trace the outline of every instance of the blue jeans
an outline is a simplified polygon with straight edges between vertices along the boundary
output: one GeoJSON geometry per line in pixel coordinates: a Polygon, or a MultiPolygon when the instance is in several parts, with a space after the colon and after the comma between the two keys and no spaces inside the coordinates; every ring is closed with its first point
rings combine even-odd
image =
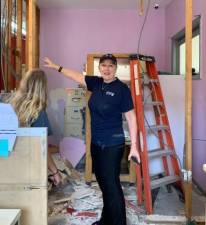
{"type": "Polygon", "coordinates": [[[119,175],[120,175],[121,160],[123,156],[124,150],[124,144],[108,147],[104,147],[98,146],[94,144],[91,144],[91,153],[93,165],[93,169],[98,183],[103,195],[103,202],[104,204],[100,221],[100,225],[126,225],[126,217],[125,202],[123,192],[121,187],[119,175]]]}

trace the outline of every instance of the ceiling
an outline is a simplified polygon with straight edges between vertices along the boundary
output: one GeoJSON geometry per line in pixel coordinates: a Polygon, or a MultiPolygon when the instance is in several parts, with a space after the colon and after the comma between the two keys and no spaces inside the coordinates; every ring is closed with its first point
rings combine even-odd
{"type": "MultiPolygon", "coordinates": [[[[40,8],[58,8],[77,9],[137,9],[139,0],[57,0],[37,0],[37,3],[40,8]]],[[[144,0],[144,6],[145,8],[148,1],[151,1],[151,5],[154,7],[155,3],[159,4],[159,8],[164,8],[173,0],[144,0]]]]}

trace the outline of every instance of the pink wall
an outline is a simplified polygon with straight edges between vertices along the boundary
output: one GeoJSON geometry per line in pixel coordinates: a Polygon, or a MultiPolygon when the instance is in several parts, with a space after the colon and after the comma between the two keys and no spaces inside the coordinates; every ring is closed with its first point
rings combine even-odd
{"type": "MultiPolygon", "coordinates": [[[[137,10],[71,10],[41,9],[41,17],[40,44],[41,48],[40,57],[49,56],[56,62],[64,66],[72,68],[82,72],[83,65],[86,61],[86,57],[88,53],[103,52],[130,53],[135,53],[137,50],[139,33],[143,20],[143,18],[139,16],[137,10]]],[[[146,23],[142,38],[140,51],[141,53],[155,56],[157,60],[158,69],[162,71],[165,67],[165,56],[164,52],[165,34],[165,22],[164,18],[165,14],[163,9],[155,10],[152,8],[148,17],[148,23],[146,23]]],[[[74,82],[60,76],[54,71],[48,70],[49,78],[49,88],[72,87],[76,85],[74,82]]]]}
{"type": "MultiPolygon", "coordinates": [[[[73,10],[47,9],[41,9],[41,24],[40,47],[41,45],[40,57],[48,56],[61,65],[82,71],[88,53],[103,52],[129,53],[137,51],[139,33],[143,20],[138,14],[136,10],[73,10]]],[[[157,60],[157,65],[159,70],[170,70],[171,50],[171,43],[170,38],[184,27],[185,22],[184,4],[185,0],[174,0],[166,10],[161,9],[157,10],[151,9],[142,37],[140,52],[146,54],[155,56],[157,60]]],[[[194,91],[193,94],[193,138],[206,140],[206,123],[205,119],[206,105],[206,93],[205,89],[206,83],[206,48],[206,1],[200,0],[193,1],[194,7],[194,15],[201,14],[201,74],[202,80],[197,80],[193,82],[194,91]]],[[[206,161],[206,141],[193,141],[193,172],[194,178],[199,184],[206,192],[206,176],[202,171],[202,163],[206,161]]],[[[48,77],[48,83],[50,89],[62,87],[75,87],[75,83],[61,76],[56,72],[47,69],[48,77]]]]}
{"type": "MultiPolygon", "coordinates": [[[[201,61],[200,72],[201,80],[193,80],[193,135],[193,139],[200,139],[198,140],[193,140],[193,176],[194,180],[198,183],[203,190],[206,191],[206,175],[202,171],[202,164],[206,162],[206,119],[205,115],[206,109],[206,93],[205,89],[206,85],[206,26],[206,1],[200,0],[194,0],[193,3],[193,16],[197,15],[201,15],[200,34],[201,44],[201,50],[200,57],[201,61]]],[[[185,1],[181,0],[173,0],[173,1],[166,10],[166,16],[165,20],[166,26],[166,60],[165,64],[167,69],[171,69],[171,37],[179,31],[185,27],[185,1]]]]}

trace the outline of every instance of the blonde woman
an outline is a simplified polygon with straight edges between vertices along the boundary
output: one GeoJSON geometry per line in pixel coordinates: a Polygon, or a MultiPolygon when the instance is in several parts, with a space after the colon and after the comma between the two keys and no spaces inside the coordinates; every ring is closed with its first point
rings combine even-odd
{"type": "MultiPolygon", "coordinates": [[[[52,132],[49,120],[48,119],[46,111],[47,101],[47,81],[46,76],[43,70],[39,69],[34,69],[27,72],[25,76],[21,80],[19,88],[14,96],[10,101],[10,102],[14,109],[18,117],[21,126],[26,127],[48,127],[48,135],[52,135],[52,132]]],[[[52,174],[52,179],[55,185],[58,185],[63,180],[51,156],[51,154],[48,150],[48,167],[52,174]]]]}

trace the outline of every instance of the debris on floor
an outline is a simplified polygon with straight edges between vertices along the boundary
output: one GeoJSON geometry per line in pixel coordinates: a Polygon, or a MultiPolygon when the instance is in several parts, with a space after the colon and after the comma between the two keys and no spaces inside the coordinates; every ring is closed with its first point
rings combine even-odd
{"type": "MultiPolygon", "coordinates": [[[[86,185],[84,178],[84,174],[80,173],[74,169],[72,165],[67,161],[63,160],[58,153],[57,153],[52,156],[58,169],[65,175],[64,184],[58,187],[53,186],[49,193],[49,202],[48,207],[49,221],[49,225],[79,225],[77,224],[85,225],[89,225],[100,218],[103,205],[102,199],[102,195],[97,183],[92,181],[91,185],[86,185]]],[[[125,201],[127,212],[127,217],[128,225],[132,225],[139,224],[138,216],[146,211],[142,208],[137,206],[136,191],[136,186],[131,186],[127,185],[123,185],[123,189],[125,197],[125,201]]]]}
{"type": "MultiPolygon", "coordinates": [[[[85,183],[84,174],[75,170],[69,161],[63,160],[57,152],[53,157],[58,168],[65,176],[64,183],[60,186],[53,186],[49,192],[48,213],[49,217],[48,221],[48,225],[90,225],[101,217],[101,213],[103,205],[101,193],[97,183],[93,181],[90,186],[85,183]]],[[[127,225],[144,225],[148,224],[153,225],[157,225],[160,220],[162,224],[168,224],[163,222],[170,219],[170,224],[173,219],[173,225],[176,218],[176,224],[185,224],[184,205],[183,203],[179,201],[178,194],[172,186],[172,192],[168,192],[165,187],[161,187],[157,195],[156,200],[154,203],[154,213],[155,215],[147,216],[143,206],[138,206],[136,194],[136,186],[127,183],[123,183],[122,186],[124,192],[127,215],[127,225]],[[170,218],[166,216],[169,213],[170,218]]]]}

